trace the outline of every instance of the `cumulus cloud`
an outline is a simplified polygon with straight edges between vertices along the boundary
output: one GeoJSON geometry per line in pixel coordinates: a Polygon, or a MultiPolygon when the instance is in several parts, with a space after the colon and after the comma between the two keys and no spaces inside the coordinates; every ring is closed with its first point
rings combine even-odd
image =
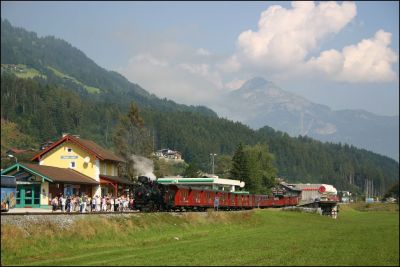
{"type": "Polygon", "coordinates": [[[138,54],[138,55],[131,59],[131,63],[134,62],[145,64],[147,63],[155,66],[159,66],[164,67],[168,66],[168,64],[165,60],[161,60],[156,58],[152,55],[148,54],[138,54]]]}
{"type": "Polygon", "coordinates": [[[290,10],[277,5],[272,6],[262,13],[258,23],[258,31],[248,30],[240,34],[238,38],[238,47],[241,60],[263,67],[269,67],[275,69],[279,69],[286,68],[297,63],[301,63],[312,50],[316,48],[320,41],[330,34],[337,33],[355,17],[356,13],[356,7],[354,3],[348,2],[344,2],[340,5],[335,2],[322,2],[317,6],[312,2],[294,1],[290,10]]]}
{"type": "Polygon", "coordinates": [[[276,82],[291,81],[301,84],[317,77],[323,82],[337,81],[354,83],[365,82],[384,82],[396,79],[396,75],[391,66],[398,61],[398,56],[391,48],[391,34],[383,30],[377,31],[375,35],[348,46],[321,51],[320,47],[350,24],[357,14],[356,4],[352,2],[323,2],[294,1],[288,9],[277,5],[271,6],[261,13],[258,22],[257,29],[244,31],[237,36],[236,51],[228,56],[219,54],[200,47],[192,47],[172,40],[167,36],[153,38],[150,43],[147,37],[142,39],[147,41],[140,45],[133,41],[134,53],[126,67],[118,70],[129,79],[160,97],[166,97],[185,104],[205,104],[209,106],[224,92],[239,89],[248,77],[260,76],[276,82]]]}
{"type": "Polygon", "coordinates": [[[223,72],[227,73],[231,73],[236,72],[240,70],[241,66],[238,60],[236,55],[234,55],[226,59],[219,63],[217,63],[217,68],[223,72]]]}
{"type": "Polygon", "coordinates": [[[157,47],[147,49],[146,53],[140,53],[132,57],[124,68],[118,70],[130,80],[141,85],[144,88],[160,97],[165,97],[181,103],[198,105],[201,104],[210,103],[215,100],[218,93],[224,88],[224,84],[218,70],[216,68],[210,52],[204,60],[204,51],[197,49],[185,47],[178,49],[181,45],[169,43],[168,45],[161,44],[157,47]],[[170,51],[175,55],[172,58],[170,51]],[[165,53],[159,48],[164,48],[165,53]],[[201,51],[203,55],[199,55],[199,51],[201,51]]]}
{"type": "Polygon", "coordinates": [[[391,34],[380,29],[373,38],[361,40],[358,44],[344,47],[341,52],[333,49],[332,50],[324,51],[316,58],[311,58],[306,64],[314,71],[320,71],[324,73],[333,80],[353,82],[380,82],[391,81],[397,78],[397,76],[390,66],[398,60],[398,56],[389,46],[391,42],[391,34]]]}
{"type": "Polygon", "coordinates": [[[316,71],[326,74],[325,78],[329,80],[352,82],[380,82],[395,80],[396,74],[392,69],[392,64],[398,61],[398,55],[390,48],[391,40],[391,34],[380,29],[373,38],[361,40],[358,44],[346,46],[340,51],[334,49],[321,51],[318,56],[308,59],[310,55],[318,53],[318,48],[328,37],[338,33],[353,20],[357,13],[356,5],[352,2],[343,2],[339,4],[335,2],[322,2],[317,5],[313,2],[294,1],[289,9],[276,5],[270,7],[261,14],[256,31],[250,30],[244,31],[238,36],[237,45],[237,52],[229,59],[220,65],[220,69],[226,72],[238,71],[242,65],[253,71],[275,73],[277,77],[284,71],[288,75],[313,75],[316,71]]]}
{"type": "Polygon", "coordinates": [[[199,48],[198,50],[197,48],[196,54],[203,56],[208,56],[212,54],[207,50],[203,48],[199,48]]]}
{"type": "Polygon", "coordinates": [[[240,88],[246,81],[247,80],[239,79],[235,78],[235,79],[225,84],[225,88],[227,88],[229,90],[235,90],[240,88]]]}
{"type": "Polygon", "coordinates": [[[208,64],[203,63],[199,64],[187,63],[182,63],[178,65],[184,70],[196,75],[199,75],[212,84],[217,88],[222,89],[224,86],[222,82],[221,78],[218,72],[219,71],[211,71],[210,69],[210,65],[208,64]]]}

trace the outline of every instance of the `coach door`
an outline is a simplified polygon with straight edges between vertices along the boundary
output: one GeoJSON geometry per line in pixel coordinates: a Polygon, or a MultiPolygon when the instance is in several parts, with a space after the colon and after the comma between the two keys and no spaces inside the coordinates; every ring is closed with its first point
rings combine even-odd
{"type": "Polygon", "coordinates": [[[29,207],[36,208],[40,207],[40,184],[27,184],[23,185],[17,185],[16,207],[19,208],[29,207]]]}

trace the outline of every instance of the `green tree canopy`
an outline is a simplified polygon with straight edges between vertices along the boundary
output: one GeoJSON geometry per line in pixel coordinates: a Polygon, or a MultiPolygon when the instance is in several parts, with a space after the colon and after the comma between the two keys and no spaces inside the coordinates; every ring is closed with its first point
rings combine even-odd
{"type": "Polygon", "coordinates": [[[258,144],[253,146],[246,146],[244,149],[244,153],[248,163],[249,177],[249,182],[246,186],[250,192],[257,193],[267,193],[272,186],[274,186],[277,173],[277,169],[274,165],[274,159],[273,155],[269,152],[267,144],[258,144]]]}
{"type": "Polygon", "coordinates": [[[248,159],[245,154],[244,151],[242,143],[239,143],[239,144],[236,149],[232,159],[232,167],[230,171],[230,178],[243,181],[247,184],[247,183],[251,183],[250,178],[248,159]]]}
{"type": "Polygon", "coordinates": [[[183,174],[183,177],[191,178],[195,178],[199,177],[201,172],[200,171],[196,163],[190,163],[185,170],[183,174]]]}
{"type": "Polygon", "coordinates": [[[153,152],[152,141],[150,133],[144,126],[144,121],[140,116],[138,108],[131,102],[127,115],[121,117],[114,134],[114,141],[116,152],[122,156],[125,160],[127,164],[126,165],[125,172],[122,170],[124,174],[131,178],[136,176],[134,164],[132,157],[134,155],[142,156],[146,157],[150,157],[152,152],[153,152]]]}

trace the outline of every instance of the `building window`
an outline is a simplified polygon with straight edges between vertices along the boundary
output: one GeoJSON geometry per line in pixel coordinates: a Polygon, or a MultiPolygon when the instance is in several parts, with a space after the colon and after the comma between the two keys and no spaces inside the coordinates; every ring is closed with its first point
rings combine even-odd
{"type": "Polygon", "coordinates": [[[103,174],[106,175],[107,175],[106,170],[106,162],[103,162],[103,174]]]}
{"type": "Polygon", "coordinates": [[[67,148],[67,152],[70,153],[72,153],[72,148],[67,148]]]}
{"type": "Polygon", "coordinates": [[[74,161],[70,162],[70,168],[75,168],[76,165],[74,161]]]}

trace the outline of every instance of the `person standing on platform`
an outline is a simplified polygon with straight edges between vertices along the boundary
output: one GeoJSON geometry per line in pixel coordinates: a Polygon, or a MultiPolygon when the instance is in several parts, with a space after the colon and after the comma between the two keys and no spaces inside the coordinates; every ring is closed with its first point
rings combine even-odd
{"type": "Polygon", "coordinates": [[[214,210],[217,211],[218,211],[219,205],[219,199],[218,195],[216,195],[214,201],[214,210]]]}
{"type": "Polygon", "coordinates": [[[52,199],[51,203],[52,207],[52,211],[55,212],[57,209],[58,204],[58,200],[56,196],[52,199]]]}
{"type": "Polygon", "coordinates": [[[63,195],[61,195],[59,201],[60,199],[61,205],[61,211],[64,212],[65,212],[66,202],[66,198],[63,197],[63,195]]]}

